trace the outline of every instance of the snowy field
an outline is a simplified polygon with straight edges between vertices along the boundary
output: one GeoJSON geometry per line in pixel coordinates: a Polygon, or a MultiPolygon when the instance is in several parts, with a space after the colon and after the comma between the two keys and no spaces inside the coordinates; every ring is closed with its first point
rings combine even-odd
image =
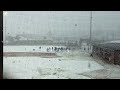
{"type": "MultiPolygon", "coordinates": [[[[65,46],[46,46],[48,45],[44,46],[40,45],[41,46],[5,46],[3,47],[3,51],[6,52],[46,52],[47,48],[49,48],[49,47],[51,48],[54,47],[52,48],[57,47],[57,48],[61,47],[65,48],[65,46]],[[42,48],[40,49],[39,47],[40,47],[42,48]],[[33,49],[34,49],[34,50],[33,51],[33,49]]],[[[55,52],[51,50],[49,50],[52,52],[55,52]]]]}
{"type": "MultiPolygon", "coordinates": [[[[3,74],[4,78],[13,79],[82,79],[101,78],[119,78],[120,74],[120,69],[119,65],[116,69],[116,66],[105,64],[100,60],[97,61],[98,58],[93,58],[87,53],[79,51],[73,51],[75,52],[69,51],[71,52],[62,52],[56,53],[61,56],[63,57],[50,58],[32,57],[3,57],[3,74]]],[[[32,52],[33,49],[36,49],[36,51],[39,51],[39,46],[5,46],[4,48],[4,52],[8,52],[12,51],[16,52],[20,52],[20,50],[23,52],[32,52]]],[[[41,46],[43,48],[40,50],[44,52],[48,46],[43,47],[41,46]]]]}
{"type": "MultiPolygon", "coordinates": [[[[50,48],[49,53],[50,52],[55,52],[55,51],[51,49],[53,46],[53,48],[57,47],[58,48],[62,48],[60,47],[66,48],[66,46],[58,46],[48,45],[50,46],[44,45],[45,46],[41,45],[39,46],[4,46],[3,49],[4,52],[47,52],[47,48],[50,48]],[[40,49],[40,47],[41,47],[41,48],[40,49]],[[34,50],[33,51],[33,49],[34,49],[34,50]]],[[[91,48],[89,46],[85,45],[83,45],[80,50],[83,52],[92,52],[92,46],[91,49],[88,50],[88,48],[91,48]]],[[[70,52],[68,49],[67,52],[70,52]]]]}
{"type": "Polygon", "coordinates": [[[89,77],[86,77],[78,75],[77,74],[85,72],[87,72],[95,70],[103,69],[103,67],[96,63],[97,62],[86,60],[84,62],[84,59],[78,60],[64,60],[64,58],[44,58],[32,57],[34,58],[28,57],[16,57],[18,58],[13,57],[9,57],[5,58],[4,56],[3,69],[4,76],[6,76],[8,78],[13,78],[24,79],[28,79],[37,78],[35,79],[44,78],[49,78],[50,76],[50,79],[59,78],[87,78],[89,77]]]}
{"type": "MultiPolygon", "coordinates": [[[[72,52],[60,52],[56,54],[63,56],[62,57],[56,58],[49,58],[31,57],[4,57],[3,66],[3,70],[4,78],[21,79],[88,79],[90,78],[82,75],[78,75],[78,74],[86,72],[88,72],[96,70],[103,69],[103,67],[94,61],[91,61],[87,53],[86,54],[83,52],[76,51],[72,52]]],[[[66,47],[64,46],[40,46],[41,48],[41,50],[39,50],[39,46],[4,46],[4,52],[33,52],[33,49],[35,49],[35,51],[42,52],[46,52],[46,49],[49,47],[66,47]]]]}

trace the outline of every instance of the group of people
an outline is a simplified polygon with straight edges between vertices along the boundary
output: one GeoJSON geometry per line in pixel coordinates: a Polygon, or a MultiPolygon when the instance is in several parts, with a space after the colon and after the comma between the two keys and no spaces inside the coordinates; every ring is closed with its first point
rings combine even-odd
{"type": "MultiPolygon", "coordinates": [[[[57,52],[64,51],[70,51],[71,49],[67,47],[47,47],[46,50],[48,52],[53,51],[57,52]]],[[[41,47],[38,48],[41,49],[41,47]]]]}
{"type": "Polygon", "coordinates": [[[58,52],[63,51],[70,51],[70,48],[64,47],[48,47],[47,50],[47,52],[52,51],[58,52]]]}

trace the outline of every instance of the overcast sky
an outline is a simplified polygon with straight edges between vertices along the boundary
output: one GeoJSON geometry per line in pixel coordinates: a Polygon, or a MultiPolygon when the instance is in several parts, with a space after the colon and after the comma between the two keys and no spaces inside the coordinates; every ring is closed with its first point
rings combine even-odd
{"type": "MultiPolygon", "coordinates": [[[[90,24],[90,11],[8,11],[8,12],[7,16],[4,16],[4,27],[5,25],[5,18],[6,20],[6,32],[12,34],[16,34],[25,32],[26,33],[31,33],[45,35],[50,31],[52,32],[54,36],[66,36],[83,37],[87,37],[89,36],[90,24]],[[77,27],[76,25],[77,23],[77,27]]],[[[102,31],[111,31],[120,30],[120,11],[93,11],[93,27],[92,32],[94,33],[97,31],[101,32],[102,31]]]]}

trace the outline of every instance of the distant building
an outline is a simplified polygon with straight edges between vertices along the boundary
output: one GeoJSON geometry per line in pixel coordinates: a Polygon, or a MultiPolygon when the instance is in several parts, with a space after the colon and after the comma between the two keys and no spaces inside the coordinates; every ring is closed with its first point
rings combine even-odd
{"type": "Polygon", "coordinates": [[[80,39],[79,44],[80,48],[83,52],[92,53],[92,44],[90,44],[89,39],[80,39]]]}
{"type": "Polygon", "coordinates": [[[99,44],[97,44],[93,45],[93,53],[92,51],[94,57],[95,54],[96,55],[106,61],[110,63],[116,64],[120,65],[120,42],[118,43],[116,43],[112,41],[113,42],[107,42],[99,44]]]}

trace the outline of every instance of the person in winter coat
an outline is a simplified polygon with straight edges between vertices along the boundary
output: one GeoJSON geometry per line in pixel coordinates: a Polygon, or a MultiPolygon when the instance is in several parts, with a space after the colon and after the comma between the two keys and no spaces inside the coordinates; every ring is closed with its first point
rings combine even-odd
{"type": "Polygon", "coordinates": [[[91,52],[90,56],[93,57],[93,54],[91,52]]]}

